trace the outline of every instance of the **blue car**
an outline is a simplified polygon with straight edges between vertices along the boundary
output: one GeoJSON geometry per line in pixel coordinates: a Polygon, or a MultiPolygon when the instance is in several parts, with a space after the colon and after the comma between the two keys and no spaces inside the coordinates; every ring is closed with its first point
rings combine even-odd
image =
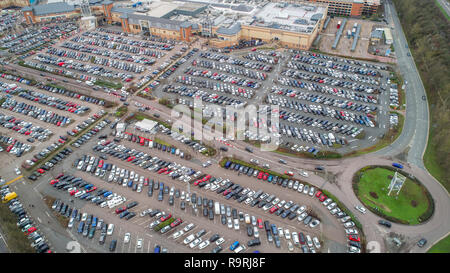
{"type": "Polygon", "coordinates": [[[235,241],[230,247],[231,252],[232,251],[238,247],[239,245],[239,241],[235,241]]]}
{"type": "Polygon", "coordinates": [[[400,169],[403,169],[403,165],[402,165],[399,163],[392,163],[392,166],[400,169]]]}

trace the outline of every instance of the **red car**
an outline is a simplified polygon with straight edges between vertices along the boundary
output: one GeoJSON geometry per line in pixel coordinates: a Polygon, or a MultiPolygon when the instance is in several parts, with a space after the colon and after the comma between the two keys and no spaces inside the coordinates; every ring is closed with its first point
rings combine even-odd
{"type": "Polygon", "coordinates": [[[258,218],[257,220],[258,228],[261,229],[263,228],[263,223],[261,218],[258,218]]]}
{"type": "Polygon", "coordinates": [[[349,240],[357,242],[360,242],[360,237],[357,235],[349,235],[349,240]]]}
{"type": "Polygon", "coordinates": [[[103,166],[104,161],[102,160],[100,160],[98,166],[98,168],[102,168],[103,166]]]}
{"type": "Polygon", "coordinates": [[[32,233],[37,230],[35,227],[31,227],[27,230],[26,234],[28,235],[32,233]]]}
{"type": "Polygon", "coordinates": [[[321,191],[317,191],[315,195],[318,199],[322,193],[321,191]]]}
{"type": "Polygon", "coordinates": [[[294,175],[292,171],[285,171],[284,174],[289,176],[293,176],[294,175]]]}
{"type": "Polygon", "coordinates": [[[224,191],[223,194],[225,196],[232,191],[229,189],[228,189],[224,191]]]}
{"type": "Polygon", "coordinates": [[[207,181],[212,177],[210,175],[206,175],[202,180],[203,182],[207,181]]]}
{"type": "Polygon", "coordinates": [[[166,171],[167,170],[167,166],[166,168],[164,168],[158,171],[158,174],[162,174],[161,173],[166,171]]]}
{"type": "Polygon", "coordinates": [[[278,210],[280,208],[277,206],[273,206],[270,210],[269,212],[272,214],[278,210]]]}
{"type": "Polygon", "coordinates": [[[59,182],[59,180],[57,179],[52,180],[50,181],[50,185],[53,185],[59,182]]]}
{"type": "Polygon", "coordinates": [[[327,198],[327,196],[323,194],[319,197],[320,202],[321,201],[322,202],[326,200],[327,198]]]}
{"type": "Polygon", "coordinates": [[[97,188],[98,187],[94,186],[92,187],[88,190],[86,190],[86,193],[88,193],[93,191],[97,189],[97,188]]]}
{"type": "Polygon", "coordinates": [[[262,179],[263,175],[263,173],[264,172],[260,171],[257,177],[258,179],[262,179]]]}
{"type": "Polygon", "coordinates": [[[201,180],[197,180],[194,184],[196,186],[200,183],[204,181],[201,180]]]}
{"type": "Polygon", "coordinates": [[[129,162],[135,159],[135,156],[132,156],[128,158],[127,161],[128,162],[129,162]]]}
{"type": "Polygon", "coordinates": [[[160,221],[163,222],[171,218],[173,216],[170,214],[166,215],[161,216],[160,221]]]}
{"type": "Polygon", "coordinates": [[[118,208],[115,210],[116,214],[119,214],[127,209],[126,206],[122,206],[124,207],[118,208]]]}
{"type": "Polygon", "coordinates": [[[61,173],[55,178],[57,179],[61,178],[64,174],[65,173],[61,173]]]}
{"type": "Polygon", "coordinates": [[[77,190],[72,190],[70,193],[71,196],[75,195],[75,194],[80,191],[77,190]]]}
{"type": "Polygon", "coordinates": [[[177,219],[173,222],[170,224],[171,228],[173,228],[179,225],[183,222],[181,219],[182,218],[179,218],[177,219]]]}
{"type": "Polygon", "coordinates": [[[37,171],[41,174],[45,173],[46,172],[42,169],[38,169],[37,171]]]}
{"type": "Polygon", "coordinates": [[[267,173],[265,173],[264,172],[263,177],[262,179],[266,181],[268,178],[269,174],[267,173]]]}

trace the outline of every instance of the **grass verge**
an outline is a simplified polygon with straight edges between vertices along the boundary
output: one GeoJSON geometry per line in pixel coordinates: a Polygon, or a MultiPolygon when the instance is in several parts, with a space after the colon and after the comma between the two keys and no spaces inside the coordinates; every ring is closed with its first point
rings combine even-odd
{"type": "Polygon", "coordinates": [[[447,235],[447,236],[438,242],[430,248],[427,252],[428,253],[450,253],[450,235],[447,235]]]}
{"type": "Polygon", "coordinates": [[[122,88],[122,84],[121,83],[111,82],[106,81],[97,79],[94,84],[100,86],[115,89],[120,89],[122,88]]]}
{"type": "Polygon", "coordinates": [[[17,217],[11,212],[6,204],[0,204],[0,226],[4,234],[3,234],[6,242],[11,253],[35,253],[36,251],[31,247],[31,243],[25,234],[21,232],[20,227],[17,226],[17,217]]]}

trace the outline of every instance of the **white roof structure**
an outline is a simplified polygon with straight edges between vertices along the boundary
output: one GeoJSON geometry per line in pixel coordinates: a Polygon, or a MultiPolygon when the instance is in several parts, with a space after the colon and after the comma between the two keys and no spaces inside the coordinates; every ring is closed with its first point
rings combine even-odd
{"type": "Polygon", "coordinates": [[[141,129],[139,130],[150,132],[157,124],[158,123],[152,120],[147,119],[143,119],[143,120],[136,123],[135,126],[135,127],[141,129]]]}

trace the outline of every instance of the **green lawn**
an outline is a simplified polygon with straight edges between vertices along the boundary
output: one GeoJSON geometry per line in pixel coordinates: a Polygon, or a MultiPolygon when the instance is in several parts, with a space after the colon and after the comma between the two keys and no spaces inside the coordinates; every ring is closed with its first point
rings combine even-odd
{"type": "Polygon", "coordinates": [[[438,242],[428,250],[428,253],[450,253],[450,235],[448,235],[448,236],[442,239],[442,240],[438,242]]]}
{"type": "Polygon", "coordinates": [[[363,172],[360,180],[356,185],[359,199],[368,207],[374,210],[378,210],[383,214],[391,218],[399,220],[403,223],[414,225],[420,223],[419,217],[427,211],[430,203],[427,196],[424,192],[425,188],[408,178],[403,186],[402,190],[398,196],[392,193],[388,197],[388,187],[391,180],[387,177],[395,175],[393,171],[383,168],[378,167],[376,168],[367,170],[363,172]]]}
{"type": "Polygon", "coordinates": [[[430,130],[429,139],[425,153],[423,158],[424,164],[429,173],[443,185],[447,190],[448,191],[450,191],[450,180],[446,174],[445,170],[439,165],[438,157],[436,153],[437,145],[431,141],[433,138],[433,133],[432,127],[430,130]]]}

